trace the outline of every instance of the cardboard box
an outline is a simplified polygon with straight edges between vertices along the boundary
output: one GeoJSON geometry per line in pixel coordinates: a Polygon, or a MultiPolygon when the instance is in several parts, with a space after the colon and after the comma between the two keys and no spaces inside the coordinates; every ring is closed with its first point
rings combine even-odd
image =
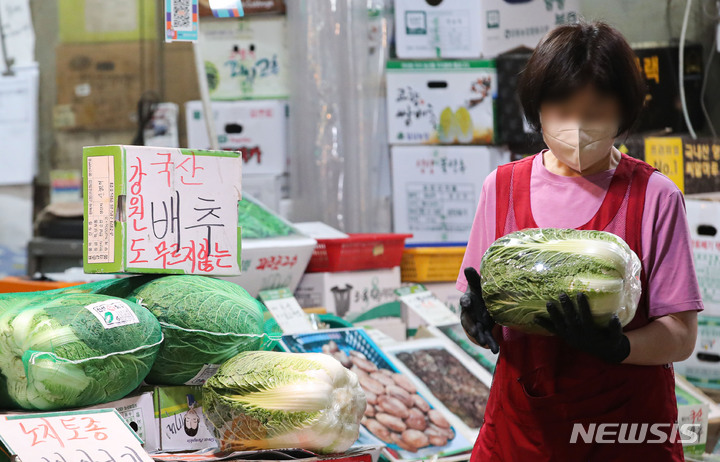
{"type": "Polygon", "coordinates": [[[350,272],[324,273],[306,273],[295,291],[295,296],[302,307],[314,307],[321,306],[326,308],[328,312],[341,317],[348,315],[361,313],[382,304],[394,301],[396,297],[394,290],[401,286],[399,267],[388,269],[350,272]]]}
{"type": "Polygon", "coordinates": [[[240,274],[240,231],[238,225],[238,203],[240,199],[242,162],[239,153],[130,146],[98,146],[85,148],[83,154],[83,188],[85,194],[83,262],[86,273],[113,273],[117,272],[144,273],[193,274],[228,276],[240,274]]]}
{"type": "Polygon", "coordinates": [[[389,143],[394,144],[491,144],[495,138],[494,101],[497,91],[497,75],[494,61],[388,61],[387,66],[387,98],[389,143]]]}
{"type": "Polygon", "coordinates": [[[153,388],[155,420],[160,437],[160,451],[191,451],[217,447],[218,443],[211,431],[210,423],[206,421],[202,408],[202,387],[196,386],[159,386],[153,388]]]}
{"type": "Polygon", "coordinates": [[[439,300],[453,312],[459,316],[461,309],[459,303],[460,297],[464,294],[455,287],[455,282],[440,282],[438,283],[423,283],[423,286],[434,295],[439,300]]]}
{"type": "Polygon", "coordinates": [[[494,57],[503,52],[522,46],[535,47],[540,39],[555,25],[576,22],[580,0],[565,0],[559,2],[544,0],[395,0],[396,51],[397,57],[413,59],[434,58],[469,58],[494,57]]]}
{"type": "Polygon", "coordinates": [[[124,399],[87,408],[88,409],[106,409],[113,408],[117,410],[120,415],[144,442],[144,448],[149,452],[161,450],[159,429],[155,419],[154,403],[153,392],[145,392],[138,395],[125,398],[124,399]]]}
{"type": "Polygon", "coordinates": [[[292,291],[296,289],[311,258],[317,242],[313,239],[300,235],[287,236],[262,239],[242,239],[242,260],[241,264],[242,272],[240,276],[226,278],[246,289],[254,298],[262,290],[286,287],[292,291]]]}
{"type": "MultiPolygon", "coordinates": [[[[282,174],[288,171],[288,156],[287,103],[283,101],[258,101],[216,102],[212,103],[213,113],[220,149],[240,152],[244,155],[244,174],[282,174]]],[[[208,149],[210,146],[201,101],[191,101],[186,104],[186,116],[189,148],[208,149]]]]}
{"type": "Polygon", "coordinates": [[[696,432],[697,437],[697,441],[690,441],[693,439],[688,435],[681,434],[680,437],[688,441],[683,441],[683,447],[685,455],[691,455],[702,456],[705,452],[708,433],[708,425],[711,405],[717,417],[717,406],[704,396],[690,384],[683,380],[677,380],[675,389],[678,408],[678,424],[682,430],[685,425],[686,430],[696,432]]]}
{"type": "Polygon", "coordinates": [[[645,142],[645,155],[644,160],[655,167],[675,182],[679,189],[686,194],[720,192],[720,142],[708,138],[693,140],[688,137],[646,137],[645,142]]]}
{"type": "Polygon", "coordinates": [[[65,43],[87,43],[153,40],[157,39],[157,16],[158,2],[153,0],[128,0],[121,2],[110,2],[106,0],[59,0],[58,6],[60,42],[65,43]]]}
{"type": "Polygon", "coordinates": [[[393,147],[391,153],[393,188],[393,220],[394,232],[414,234],[407,243],[429,245],[440,243],[467,243],[485,178],[500,165],[509,161],[509,152],[501,148],[489,147],[393,147]]]}
{"type": "Polygon", "coordinates": [[[156,43],[149,41],[116,43],[65,45],[58,46],[56,50],[56,65],[57,99],[53,115],[55,129],[63,130],[134,130],[137,125],[137,104],[144,91],[158,88],[156,68],[156,43]]]}
{"type": "Polygon", "coordinates": [[[715,200],[704,200],[687,198],[686,207],[695,269],[705,310],[701,313],[706,316],[720,316],[720,233],[720,196],[715,200]]]}
{"type": "Polygon", "coordinates": [[[266,99],[287,98],[289,94],[288,81],[289,77],[286,20],[283,15],[234,21],[223,19],[209,19],[201,21],[199,42],[207,73],[211,98],[215,100],[266,99]]]}

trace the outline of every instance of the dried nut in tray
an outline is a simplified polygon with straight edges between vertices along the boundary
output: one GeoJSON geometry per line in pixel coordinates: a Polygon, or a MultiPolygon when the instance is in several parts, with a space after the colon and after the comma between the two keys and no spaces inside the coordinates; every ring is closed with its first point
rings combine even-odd
{"type": "Polygon", "coordinates": [[[374,405],[377,404],[377,395],[367,390],[364,390],[366,398],[368,404],[374,405]]]}
{"type": "Polygon", "coordinates": [[[375,419],[370,418],[365,420],[364,426],[374,435],[386,443],[391,443],[391,434],[387,427],[386,427],[375,419]]]}
{"type": "Polygon", "coordinates": [[[378,371],[379,372],[374,372],[370,374],[371,377],[381,383],[387,387],[390,386],[395,386],[393,379],[389,376],[378,371]]]}
{"type": "Polygon", "coordinates": [[[421,448],[409,445],[403,440],[402,436],[396,433],[392,433],[391,435],[392,443],[393,443],[400,447],[400,448],[413,453],[418,451],[421,448]]]}
{"type": "Polygon", "coordinates": [[[415,406],[417,408],[424,413],[428,413],[431,409],[428,403],[419,395],[415,394],[416,395],[411,395],[412,398],[415,406]]]}
{"type": "Polygon", "coordinates": [[[397,385],[402,388],[408,392],[412,394],[418,392],[415,386],[407,377],[399,373],[393,374],[393,379],[396,384],[397,385]]]}
{"type": "Polygon", "coordinates": [[[406,425],[411,429],[422,431],[426,429],[428,425],[425,415],[420,410],[416,408],[409,409],[409,416],[405,420],[406,425]]]}
{"type": "Polygon", "coordinates": [[[365,376],[363,377],[359,377],[359,381],[361,386],[364,390],[369,391],[377,395],[383,395],[385,392],[385,387],[379,382],[373,379],[369,376],[365,376]]]}
{"type": "Polygon", "coordinates": [[[431,422],[441,428],[450,429],[451,427],[450,423],[446,419],[442,414],[442,413],[435,409],[433,409],[428,412],[428,416],[431,422]]]}
{"type": "Polygon", "coordinates": [[[404,405],[401,401],[395,398],[386,395],[378,396],[378,402],[380,407],[387,413],[393,416],[397,417],[401,419],[405,419],[409,417],[409,411],[408,407],[404,405]]]}
{"type": "Polygon", "coordinates": [[[412,395],[400,387],[394,384],[394,382],[386,387],[386,393],[390,396],[399,400],[409,408],[414,406],[414,401],[412,395]]]}
{"type": "Polygon", "coordinates": [[[351,360],[353,364],[365,372],[370,373],[378,371],[378,367],[375,364],[368,360],[363,358],[352,356],[351,360]]]}
{"type": "Polygon", "coordinates": [[[378,413],[375,417],[376,420],[388,428],[389,430],[400,433],[407,429],[407,425],[399,418],[388,414],[382,413],[378,413]]]}
{"type": "Polygon", "coordinates": [[[364,415],[368,417],[372,417],[374,416],[376,412],[374,406],[368,403],[366,409],[366,410],[364,415]]]}
{"type": "Polygon", "coordinates": [[[410,446],[421,448],[428,446],[429,442],[429,438],[422,432],[417,430],[409,429],[402,433],[402,438],[404,442],[410,446]]]}
{"type": "Polygon", "coordinates": [[[430,436],[429,439],[429,443],[434,446],[443,447],[447,445],[448,439],[442,436],[430,436]]]}

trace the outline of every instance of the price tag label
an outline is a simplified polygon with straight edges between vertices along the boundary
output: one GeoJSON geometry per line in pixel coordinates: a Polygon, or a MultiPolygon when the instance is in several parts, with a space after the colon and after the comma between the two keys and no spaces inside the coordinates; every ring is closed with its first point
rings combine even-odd
{"type": "Polygon", "coordinates": [[[284,334],[291,334],[312,332],[314,329],[307,316],[289,289],[285,288],[262,291],[258,295],[275,319],[284,334]]]}
{"type": "Polygon", "coordinates": [[[673,181],[677,185],[680,190],[684,192],[684,181],[685,175],[683,157],[683,147],[682,138],[676,137],[650,137],[645,139],[645,161],[657,169],[673,181]]]}
{"type": "Polygon", "coordinates": [[[0,415],[0,438],[7,449],[20,460],[43,462],[72,462],[101,460],[105,461],[152,462],[152,459],[142,447],[142,442],[117,412],[113,409],[79,411],[24,415],[0,415]]]}
{"type": "Polygon", "coordinates": [[[438,299],[429,291],[415,292],[401,296],[400,299],[402,303],[419,316],[429,325],[436,326],[442,326],[460,323],[460,318],[438,299]]]}

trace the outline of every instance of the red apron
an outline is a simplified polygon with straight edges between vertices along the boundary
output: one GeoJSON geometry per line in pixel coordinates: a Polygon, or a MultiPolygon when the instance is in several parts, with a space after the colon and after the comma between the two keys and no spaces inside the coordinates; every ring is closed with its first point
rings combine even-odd
{"type": "MultiPolygon", "coordinates": [[[[648,440],[658,439],[647,427],[656,423],[665,424],[661,431],[670,436],[670,427],[678,420],[673,365],[655,366],[615,365],[569,347],[556,337],[530,335],[503,327],[503,338],[499,339],[500,353],[482,427],[470,462],[603,461],[684,461],[680,439],[663,443],[585,443],[580,433],[574,444],[570,444],[574,423],[581,423],[587,431],[591,424],[638,424],[646,424],[648,440]]],[[[602,230],[613,233],[624,239],[641,259],[641,226],[647,183],[654,169],[644,162],[623,155],[611,181],[607,194],[599,210],[589,222],[577,229],[602,230]]],[[[537,227],[531,212],[530,185],[533,157],[502,166],[497,171],[497,238],[517,230],[537,227]]],[[[644,272],[642,273],[643,296],[635,316],[625,331],[641,327],[649,323],[644,272]]],[[[609,437],[616,441],[619,425],[608,429],[616,433],[609,437]]]]}

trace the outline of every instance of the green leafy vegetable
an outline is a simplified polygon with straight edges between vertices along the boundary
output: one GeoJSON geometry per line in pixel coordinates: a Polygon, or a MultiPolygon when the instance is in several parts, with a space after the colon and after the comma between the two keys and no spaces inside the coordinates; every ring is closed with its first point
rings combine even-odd
{"type": "Polygon", "coordinates": [[[203,391],[204,411],[224,449],[243,450],[290,448],[300,448],[322,453],[337,453],[346,451],[358,438],[360,421],[366,408],[366,399],[356,375],[330,356],[316,353],[302,354],[270,352],[244,352],[229,360],[205,385],[203,391]]]}
{"type": "Polygon", "coordinates": [[[131,302],[98,294],[55,294],[49,298],[46,292],[33,294],[17,294],[5,299],[4,310],[0,315],[0,369],[6,381],[7,395],[14,405],[26,409],[49,410],[99,404],[120,399],[138,387],[149,371],[155,359],[162,337],[159,323],[149,311],[131,302]]]}
{"type": "Polygon", "coordinates": [[[571,296],[581,292],[587,293],[593,315],[598,324],[606,324],[615,313],[624,326],[631,321],[635,313],[641,290],[639,279],[641,268],[639,259],[623,240],[613,234],[600,231],[572,230],[547,228],[520,231],[504,236],[491,245],[484,255],[481,266],[483,298],[493,319],[500,324],[532,333],[548,333],[534,323],[535,316],[547,314],[546,303],[551,300],[557,301],[560,294],[565,293],[571,296]]]}
{"type": "Polygon", "coordinates": [[[242,230],[242,237],[249,239],[283,236],[293,234],[293,229],[289,224],[266,209],[252,199],[246,196],[238,204],[238,222],[242,230]]]}
{"type": "Polygon", "coordinates": [[[171,385],[185,384],[195,378],[205,365],[219,365],[241,352],[260,349],[263,345],[263,308],[260,302],[251,296],[241,287],[230,282],[202,276],[179,275],[168,276],[153,280],[135,290],[131,295],[139,303],[148,308],[160,321],[165,338],[156,362],[147,379],[151,383],[171,385]]]}

